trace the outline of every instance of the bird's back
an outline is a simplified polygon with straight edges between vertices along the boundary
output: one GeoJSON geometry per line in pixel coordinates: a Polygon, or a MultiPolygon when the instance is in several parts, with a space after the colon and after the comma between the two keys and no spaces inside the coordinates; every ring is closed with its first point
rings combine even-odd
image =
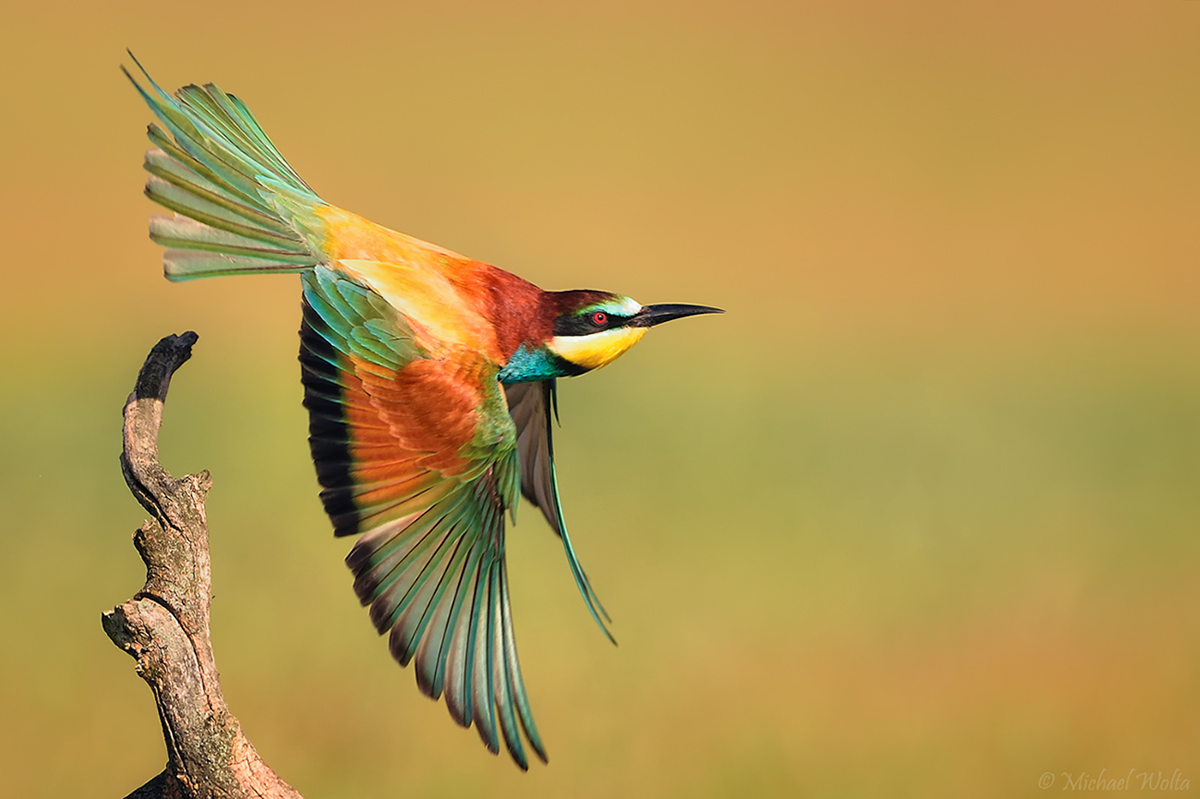
{"type": "Polygon", "coordinates": [[[319,244],[322,261],[370,286],[413,323],[420,344],[435,352],[445,345],[465,346],[485,354],[492,362],[503,365],[522,342],[544,334],[540,299],[543,292],[533,284],[506,271],[374,223],[358,215],[327,204],[312,210],[321,224],[319,244]]]}

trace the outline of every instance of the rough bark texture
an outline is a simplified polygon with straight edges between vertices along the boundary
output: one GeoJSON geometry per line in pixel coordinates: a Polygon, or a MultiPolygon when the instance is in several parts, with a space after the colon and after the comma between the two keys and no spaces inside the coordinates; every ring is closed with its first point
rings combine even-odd
{"type": "Polygon", "coordinates": [[[303,799],[262,761],[224,702],[211,647],[209,620],[211,575],[204,499],[212,483],[207,472],[175,479],[158,463],[157,438],[171,376],[190,357],[197,335],[191,332],[163,338],[148,355],[124,410],[124,447],[120,463],[127,483],[136,498],[153,517],[134,534],[134,544],[148,568],[145,586],[129,601],[102,615],[102,625],[112,641],[135,658],[137,673],[149,684],[156,702],[168,754],[166,769],[126,799],[263,797],[303,799]]]}

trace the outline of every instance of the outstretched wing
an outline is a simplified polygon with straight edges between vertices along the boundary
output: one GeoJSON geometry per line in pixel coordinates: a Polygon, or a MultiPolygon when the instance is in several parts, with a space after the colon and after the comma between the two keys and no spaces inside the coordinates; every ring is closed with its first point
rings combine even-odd
{"type": "Polygon", "coordinates": [[[338,535],[362,534],[346,560],[355,575],[355,589],[380,634],[388,633],[391,653],[404,666],[414,661],[419,690],[436,700],[444,693],[451,716],[464,728],[474,724],[488,749],[498,752],[497,726],[512,757],[523,770],[528,764],[520,731],[541,761],[547,759],[529,707],[515,649],[504,555],[504,511],[516,502],[519,479],[517,434],[496,378],[498,367],[478,352],[464,348],[432,355],[419,344],[408,320],[363,283],[344,272],[319,265],[305,275],[301,355],[306,406],[310,412],[310,442],[325,505],[338,535]]]}
{"type": "Polygon", "coordinates": [[[552,416],[557,417],[557,393],[556,380],[550,380],[509,384],[504,386],[510,413],[517,429],[522,494],[533,504],[540,509],[551,527],[562,540],[567,559],[578,588],[593,618],[610,640],[616,643],[604,621],[612,621],[601,604],[577,558],[568,534],[559,500],[554,461],[552,433],[552,416]]]}

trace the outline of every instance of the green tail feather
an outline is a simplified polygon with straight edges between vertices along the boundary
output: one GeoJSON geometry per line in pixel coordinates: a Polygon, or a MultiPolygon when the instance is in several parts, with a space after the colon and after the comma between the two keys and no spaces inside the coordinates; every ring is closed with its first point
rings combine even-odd
{"type": "Polygon", "coordinates": [[[213,85],[184,87],[173,97],[161,89],[134,58],[151,89],[147,90],[122,66],[123,71],[167,130],[151,123],[147,134],[155,147],[147,152],[144,167],[151,175],[144,191],[152,200],[177,214],[173,217],[156,217],[151,221],[150,238],[168,248],[164,256],[164,273],[173,281],[222,275],[306,271],[322,261],[307,238],[318,225],[311,211],[324,203],[287,163],[240,99],[225,93],[213,85]]]}

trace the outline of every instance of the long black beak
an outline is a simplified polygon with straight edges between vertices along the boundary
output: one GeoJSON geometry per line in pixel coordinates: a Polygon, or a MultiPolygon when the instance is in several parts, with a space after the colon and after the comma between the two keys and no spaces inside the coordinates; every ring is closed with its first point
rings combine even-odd
{"type": "Polygon", "coordinates": [[[707,306],[683,304],[657,304],[643,307],[626,325],[630,327],[651,327],[672,320],[695,315],[725,313],[722,309],[707,306]]]}

